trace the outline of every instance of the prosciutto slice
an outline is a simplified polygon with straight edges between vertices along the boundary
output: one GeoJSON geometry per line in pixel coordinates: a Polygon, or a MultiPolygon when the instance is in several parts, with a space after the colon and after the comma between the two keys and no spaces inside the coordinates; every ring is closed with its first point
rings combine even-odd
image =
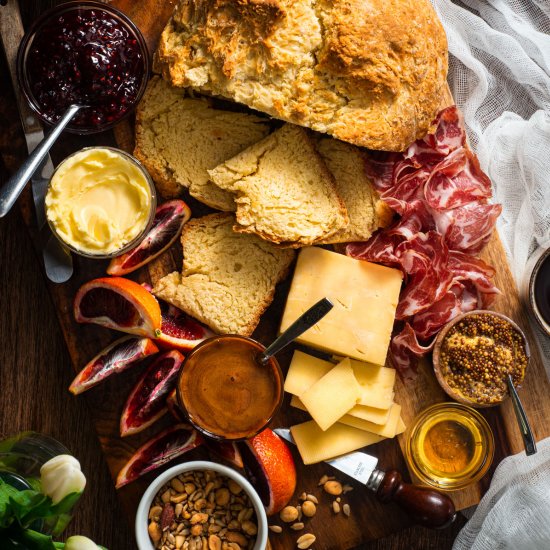
{"type": "Polygon", "coordinates": [[[376,232],[367,242],[347,244],[346,253],[355,258],[376,262],[401,269],[405,276],[396,315],[397,319],[404,322],[403,328],[391,339],[390,354],[393,363],[404,379],[414,375],[417,359],[431,349],[433,338],[444,324],[460,314],[490,305],[499,291],[493,284],[494,269],[476,256],[490,239],[502,205],[487,203],[492,194],[490,180],[482,170],[476,157],[467,147],[463,121],[456,105],[442,110],[434,122],[433,131],[414,143],[403,153],[372,153],[366,169],[384,201],[401,216],[387,229],[376,232]]]}

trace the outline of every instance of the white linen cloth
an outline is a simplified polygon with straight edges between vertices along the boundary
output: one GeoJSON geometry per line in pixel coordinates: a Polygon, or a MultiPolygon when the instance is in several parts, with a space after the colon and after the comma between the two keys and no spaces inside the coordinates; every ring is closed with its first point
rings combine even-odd
{"type": "MultiPolygon", "coordinates": [[[[493,184],[495,201],[503,204],[503,212],[497,225],[516,281],[522,288],[536,257],[546,248],[550,247],[550,0],[432,0],[446,31],[450,54],[449,81],[455,101],[464,114],[466,127],[471,145],[493,184]]],[[[456,540],[452,550],[550,550],[550,439],[538,443],[538,453],[528,458],[522,453],[505,459],[497,468],[489,490],[456,540]]],[[[547,372],[550,378],[550,339],[535,327],[547,372]]]]}

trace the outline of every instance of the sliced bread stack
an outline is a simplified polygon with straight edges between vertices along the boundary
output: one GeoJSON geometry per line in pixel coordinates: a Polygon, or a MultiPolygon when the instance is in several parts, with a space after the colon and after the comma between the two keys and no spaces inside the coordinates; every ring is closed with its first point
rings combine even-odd
{"type": "Polygon", "coordinates": [[[334,178],[317,152],[307,131],[295,125],[288,124],[208,172],[212,182],[221,189],[233,194],[236,208],[235,232],[253,233],[278,245],[296,247],[311,245],[329,237],[349,224],[347,211],[337,191],[334,178]]]}
{"type": "Polygon", "coordinates": [[[160,279],[154,286],[153,293],[158,297],[174,305],[218,332],[250,336],[258,323],[261,315],[273,300],[276,285],[286,277],[295,254],[293,250],[280,248],[253,235],[237,233],[232,230],[236,220],[232,214],[220,213],[193,219],[184,226],[182,237],[184,260],[182,273],[174,272],[160,279]]]}
{"type": "Polygon", "coordinates": [[[185,97],[183,90],[172,87],[160,77],[156,76],[150,80],[145,94],[138,106],[136,114],[136,144],[134,154],[152,175],[159,192],[165,198],[178,197],[186,187],[192,196],[211,206],[225,210],[233,210],[232,198],[210,182],[207,171],[265,137],[271,129],[267,120],[250,114],[222,110],[213,107],[211,101],[204,98],[185,97]]]}

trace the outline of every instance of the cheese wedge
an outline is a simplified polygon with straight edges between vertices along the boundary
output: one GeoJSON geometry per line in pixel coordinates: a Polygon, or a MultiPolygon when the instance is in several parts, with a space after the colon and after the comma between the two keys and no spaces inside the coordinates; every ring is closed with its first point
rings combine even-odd
{"type": "Polygon", "coordinates": [[[332,425],[328,430],[324,431],[313,420],[291,427],[290,429],[303,461],[306,465],[328,460],[378,442],[384,439],[384,437],[338,423],[332,425]]]}
{"type": "Polygon", "coordinates": [[[400,418],[401,406],[396,404],[393,404],[390,410],[390,416],[387,423],[382,426],[346,414],[339,419],[339,422],[349,426],[382,436],[386,438],[393,438],[397,433],[398,422],[400,418]]]}
{"type": "Polygon", "coordinates": [[[356,380],[349,358],[346,358],[333,368],[303,393],[299,395],[301,401],[322,430],[326,430],[340,418],[356,404],[361,394],[361,389],[356,380]]]}
{"type": "Polygon", "coordinates": [[[403,277],[399,270],[355,259],[317,247],[306,247],[300,252],[280,328],[281,332],[285,330],[303,313],[316,302],[325,296],[333,302],[334,308],[318,323],[298,338],[298,342],[341,355],[381,365],[385,363],[403,277]]]}
{"type": "Polygon", "coordinates": [[[320,359],[300,351],[296,350],[293,355],[292,360],[285,379],[284,388],[285,391],[294,395],[301,395],[335,366],[334,363],[320,359]]]}
{"type": "Polygon", "coordinates": [[[395,369],[363,362],[352,360],[351,364],[356,378],[361,387],[361,395],[358,404],[381,409],[388,409],[394,401],[394,389],[396,373],[395,369]]]}
{"type": "MultiPolygon", "coordinates": [[[[360,405],[356,405],[346,414],[380,425],[385,425],[389,418],[391,408],[386,410],[373,408],[360,405]]],[[[290,402],[290,406],[294,407],[307,412],[307,409],[297,396],[293,395],[290,402]]]]}

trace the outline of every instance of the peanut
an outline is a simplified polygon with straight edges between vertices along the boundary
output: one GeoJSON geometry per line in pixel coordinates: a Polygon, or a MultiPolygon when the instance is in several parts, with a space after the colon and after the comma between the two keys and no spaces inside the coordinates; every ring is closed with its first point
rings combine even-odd
{"type": "Polygon", "coordinates": [[[295,521],[298,517],[299,513],[297,509],[293,506],[287,506],[281,510],[280,515],[281,520],[287,523],[289,523],[295,521]]]}
{"type": "Polygon", "coordinates": [[[301,550],[304,550],[308,548],[315,542],[316,538],[313,534],[308,533],[303,535],[297,539],[297,548],[301,550]]]}
{"type": "Polygon", "coordinates": [[[338,481],[334,480],[330,480],[325,483],[323,487],[325,491],[326,492],[331,495],[336,496],[342,494],[343,489],[341,483],[338,481]]]}
{"type": "Polygon", "coordinates": [[[316,505],[311,501],[307,500],[303,502],[302,507],[302,511],[303,515],[309,518],[313,517],[315,515],[316,511],[316,505]]]}

